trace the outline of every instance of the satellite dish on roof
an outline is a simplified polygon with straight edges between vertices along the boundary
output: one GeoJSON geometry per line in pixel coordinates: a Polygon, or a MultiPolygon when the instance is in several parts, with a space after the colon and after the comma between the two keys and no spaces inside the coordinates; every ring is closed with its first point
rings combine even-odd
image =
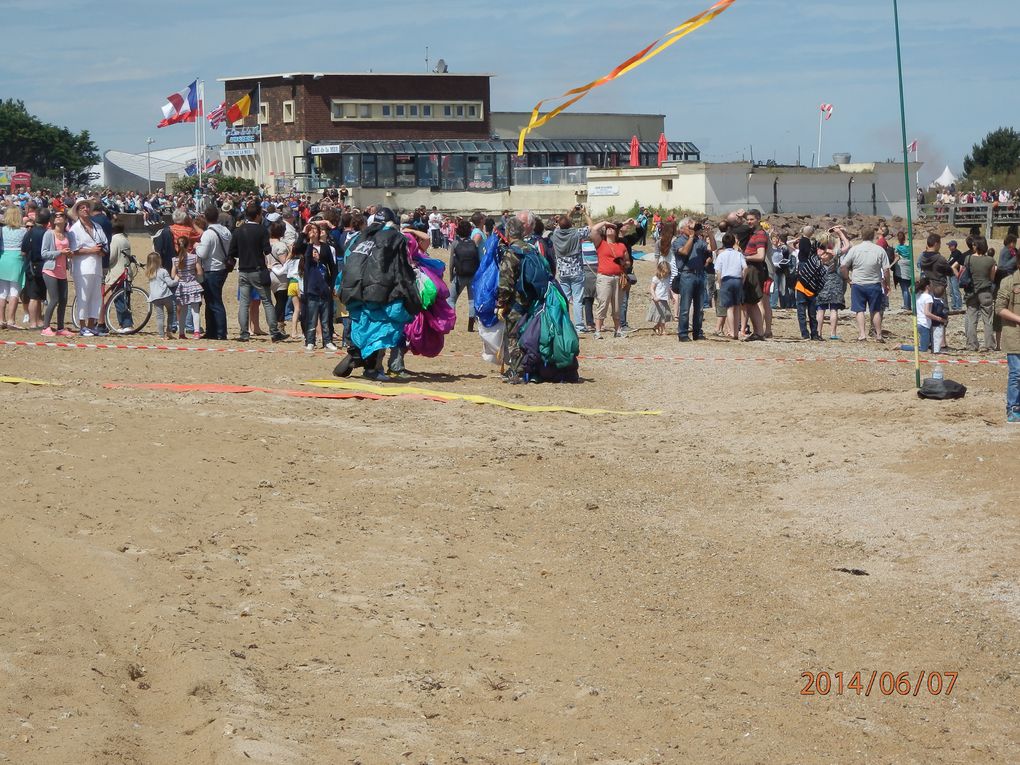
{"type": "Polygon", "coordinates": [[[444,59],[439,59],[433,71],[435,73],[448,73],[448,67],[444,59]]]}

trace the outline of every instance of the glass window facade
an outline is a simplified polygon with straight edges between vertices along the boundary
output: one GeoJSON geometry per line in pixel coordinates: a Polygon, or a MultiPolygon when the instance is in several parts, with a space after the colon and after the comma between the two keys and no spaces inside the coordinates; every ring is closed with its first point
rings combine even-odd
{"type": "Polygon", "coordinates": [[[417,187],[437,187],[440,185],[439,174],[439,154],[417,155],[416,163],[417,187]]]}
{"type": "MultiPolygon", "coordinates": [[[[445,190],[492,190],[509,188],[516,182],[527,183],[519,178],[515,181],[512,168],[539,168],[525,178],[544,177],[541,168],[617,167],[629,165],[629,141],[563,141],[544,139],[527,140],[523,157],[517,157],[515,141],[495,139],[488,140],[416,139],[395,141],[347,141],[317,146],[310,152],[317,175],[340,182],[350,187],[381,188],[437,188],[445,190]]],[[[693,144],[676,142],[669,145],[668,155],[672,160],[699,161],[699,152],[693,144]]],[[[640,147],[639,155],[641,166],[654,167],[657,163],[657,144],[645,141],[640,147]]],[[[551,170],[548,183],[553,183],[559,175],[551,170]]]]}

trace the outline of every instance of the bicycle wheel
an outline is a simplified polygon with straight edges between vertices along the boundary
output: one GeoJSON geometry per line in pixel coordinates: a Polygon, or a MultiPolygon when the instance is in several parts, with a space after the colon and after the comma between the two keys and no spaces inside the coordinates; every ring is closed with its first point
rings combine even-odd
{"type": "Polygon", "coordinates": [[[122,287],[117,289],[108,302],[106,308],[106,325],[112,334],[133,334],[141,330],[150,318],[151,312],[151,305],[148,300],[148,293],[140,287],[132,286],[129,290],[122,287]]]}
{"type": "Polygon", "coordinates": [[[76,294],[72,294],[70,302],[68,303],[66,321],[74,331],[78,331],[80,328],[77,317],[76,306],[76,294]]]}

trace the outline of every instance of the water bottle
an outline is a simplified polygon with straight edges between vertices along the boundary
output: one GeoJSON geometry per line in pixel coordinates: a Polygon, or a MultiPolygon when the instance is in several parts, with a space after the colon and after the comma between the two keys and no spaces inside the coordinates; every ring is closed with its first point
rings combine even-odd
{"type": "Polygon", "coordinates": [[[938,364],[932,374],[932,379],[938,381],[942,381],[944,378],[944,376],[941,364],[938,364]]]}

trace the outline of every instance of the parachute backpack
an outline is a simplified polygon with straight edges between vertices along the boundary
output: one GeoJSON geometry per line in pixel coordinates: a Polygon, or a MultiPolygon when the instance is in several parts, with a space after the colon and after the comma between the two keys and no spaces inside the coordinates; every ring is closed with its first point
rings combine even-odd
{"type": "Polygon", "coordinates": [[[549,267],[545,258],[537,248],[520,249],[513,246],[512,250],[520,259],[520,272],[515,287],[518,294],[524,296],[533,313],[546,297],[550,279],[549,267]]]}
{"type": "Polygon", "coordinates": [[[492,327],[500,320],[495,316],[497,292],[499,281],[498,249],[500,241],[499,235],[494,232],[486,239],[480,264],[472,281],[472,287],[474,294],[476,315],[480,323],[487,328],[492,327]]]}
{"type": "Polygon", "coordinates": [[[539,348],[542,358],[546,363],[558,369],[564,369],[573,365],[576,370],[576,361],[579,351],[579,336],[569,313],[567,301],[559,286],[550,280],[547,290],[544,309],[541,315],[541,332],[539,348]]]}

